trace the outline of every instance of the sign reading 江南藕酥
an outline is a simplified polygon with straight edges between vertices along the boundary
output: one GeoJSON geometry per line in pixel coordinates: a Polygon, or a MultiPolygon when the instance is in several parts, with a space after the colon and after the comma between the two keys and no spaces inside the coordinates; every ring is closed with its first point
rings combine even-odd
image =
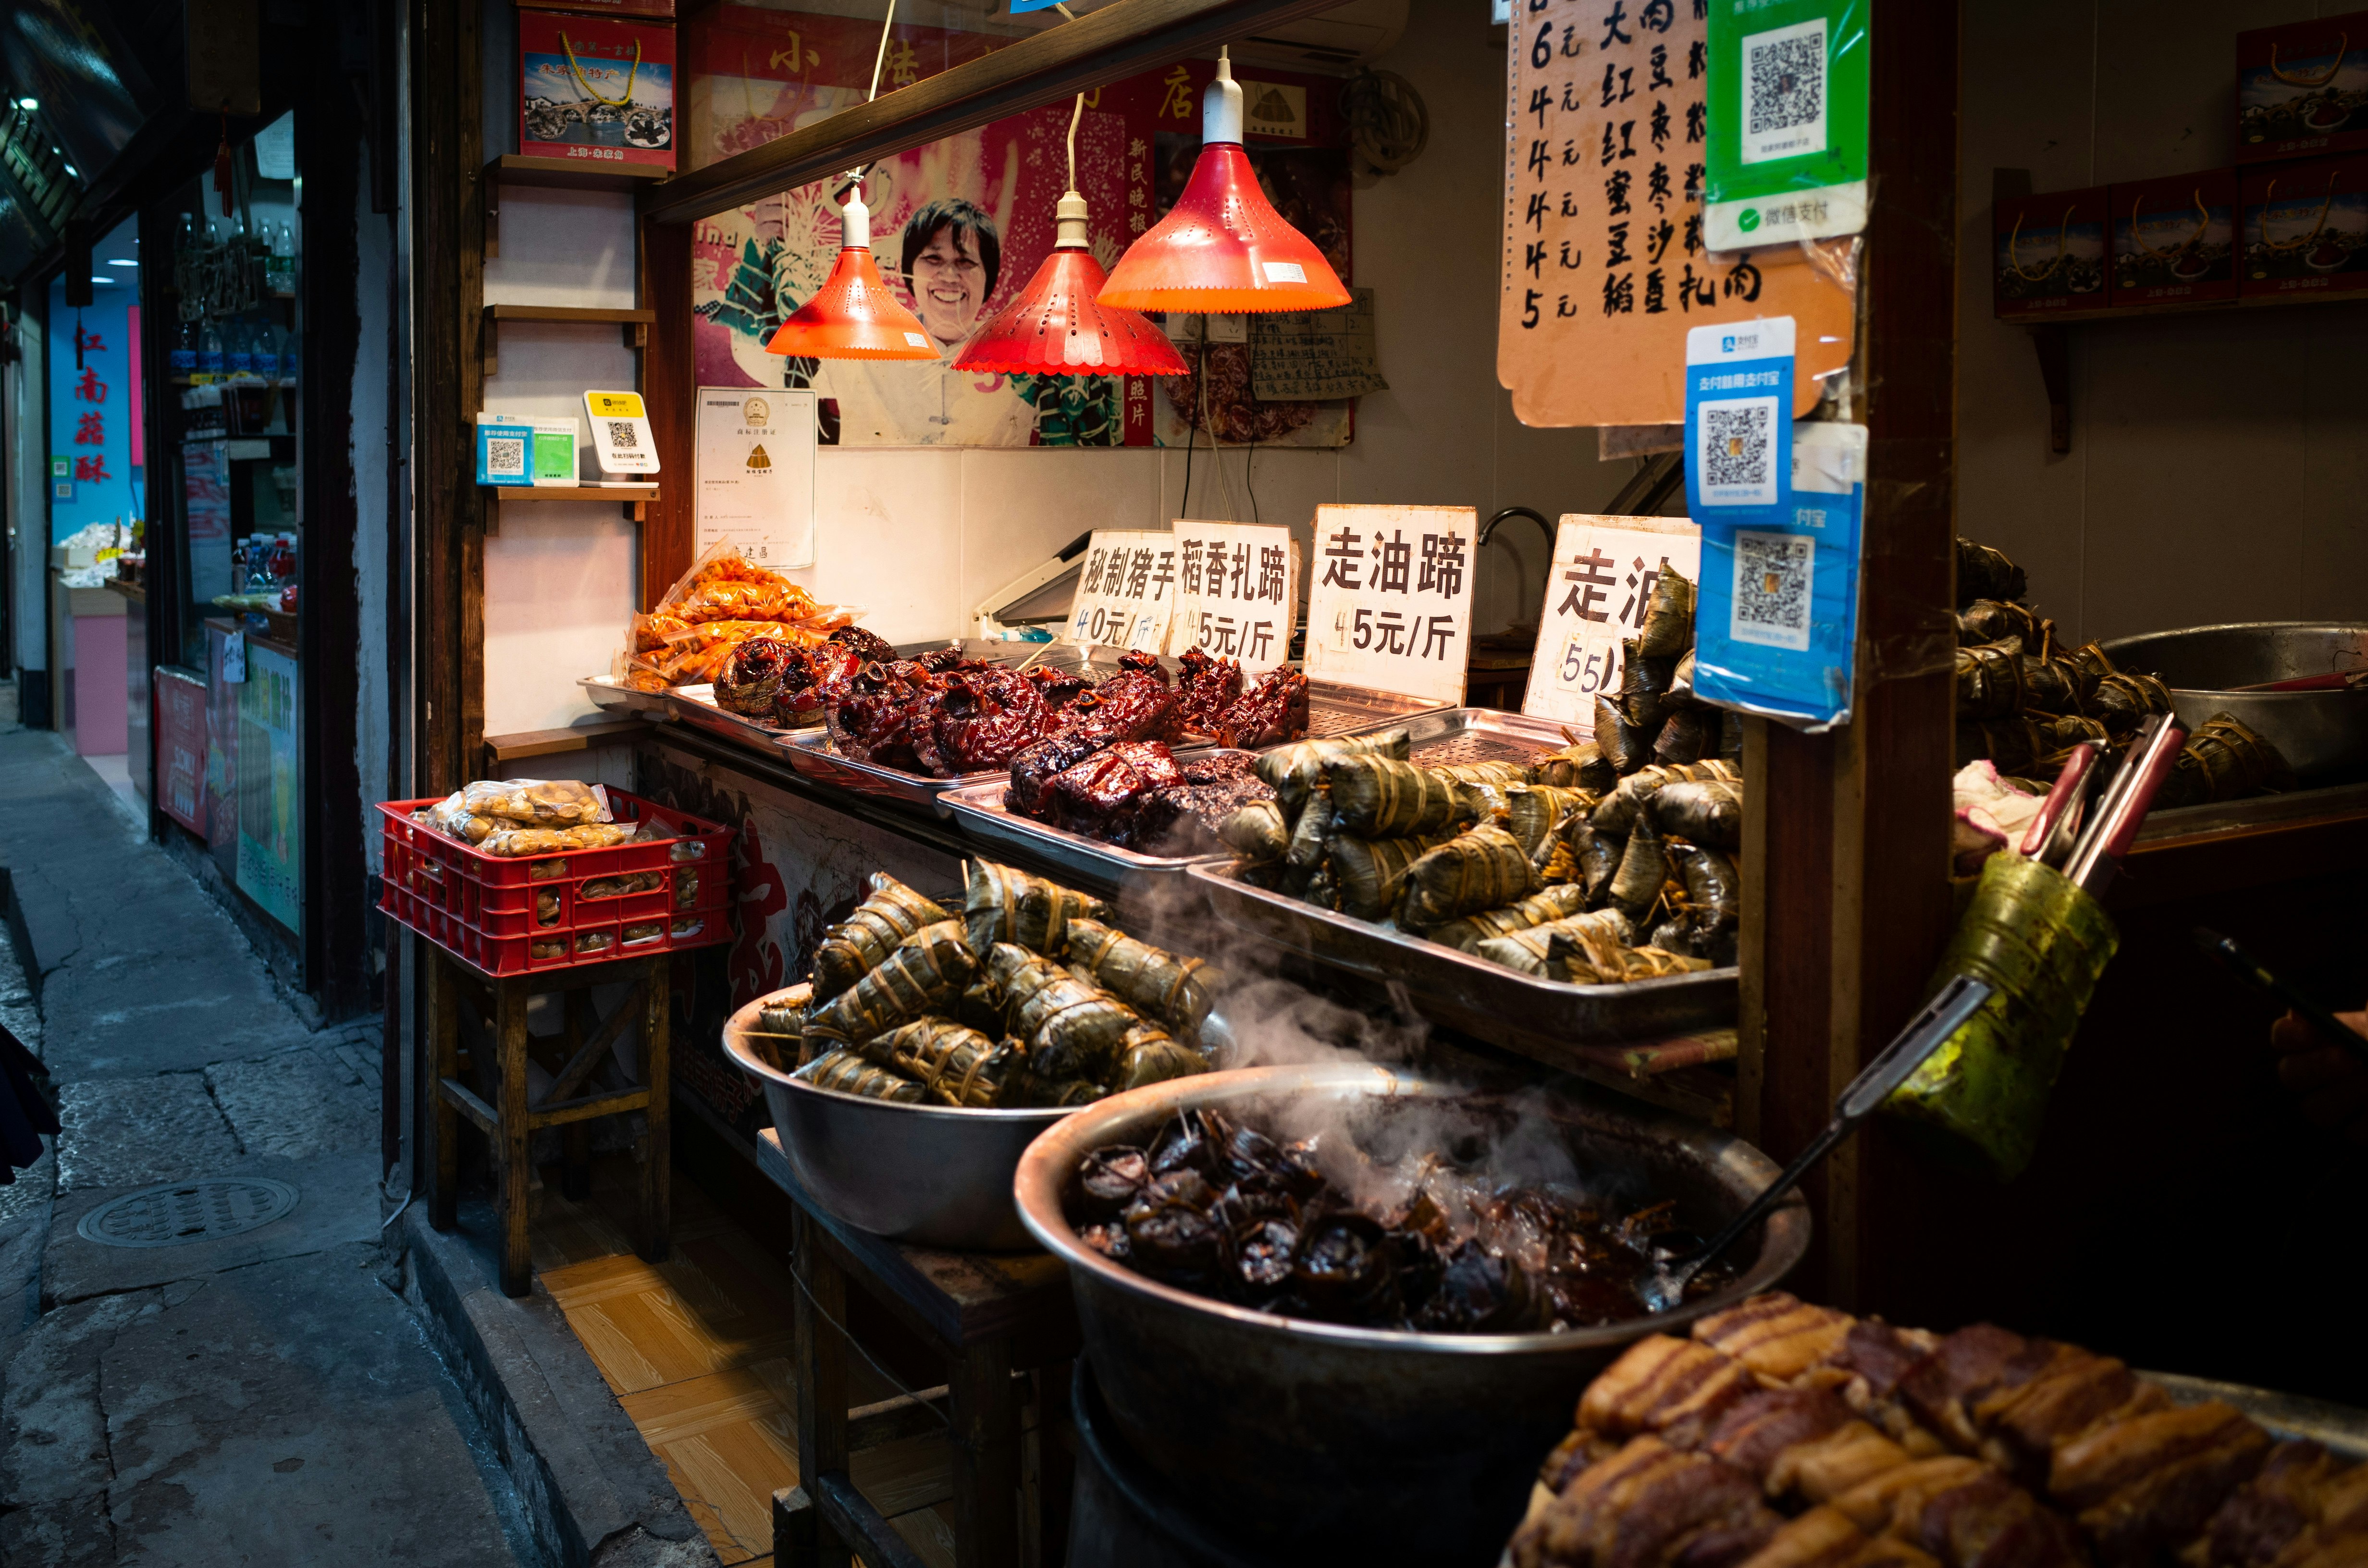
{"type": "Polygon", "coordinates": [[[1471,566],[1477,528],[1476,512],[1469,506],[1326,506],[1317,507],[1305,653],[1305,670],[1314,678],[1451,704],[1461,703],[1465,688],[1473,587],[1471,566]]]}

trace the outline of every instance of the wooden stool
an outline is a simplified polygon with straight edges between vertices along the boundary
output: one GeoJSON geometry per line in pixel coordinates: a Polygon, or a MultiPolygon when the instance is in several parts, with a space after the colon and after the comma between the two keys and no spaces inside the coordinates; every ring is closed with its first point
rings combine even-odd
{"type": "Polygon", "coordinates": [[[588,1169],[588,1119],[642,1109],[646,1113],[647,1139],[641,1158],[642,1233],[636,1251],[648,1263],[663,1262],[668,1255],[670,1221],[669,958],[666,953],[502,977],[485,974],[434,943],[422,940],[427,954],[427,1018],[435,1094],[427,1168],[430,1222],[441,1232],[457,1222],[459,1116],[465,1115],[485,1134],[492,1149],[502,1239],[499,1279],[507,1296],[525,1296],[532,1290],[528,1210],[530,1136],[543,1127],[564,1127],[569,1196],[581,1197],[588,1169]],[[531,1045],[527,1011],[532,995],[564,992],[565,1031],[552,1051],[553,1081],[541,1099],[528,1102],[527,1064],[531,1045]],[[460,1077],[461,1010],[465,999],[497,1056],[500,1106],[491,1105],[460,1077]],[[622,1091],[579,1096],[576,1092],[628,1027],[639,1026],[642,1084],[622,1091]],[[627,983],[633,988],[605,1024],[592,1028],[591,986],[627,983]]]}
{"type": "Polygon", "coordinates": [[[1043,1420],[1038,1426],[1038,1464],[1028,1486],[1031,1517],[1022,1520],[1022,1415],[1014,1374],[1037,1371],[1045,1414],[1064,1399],[1079,1337],[1065,1264],[1046,1253],[968,1254],[910,1246],[854,1229],[814,1207],[795,1182],[773,1129],[757,1140],[760,1165],[796,1203],[791,1265],[801,1290],[793,1310],[800,1485],[773,1494],[775,1568],[846,1568],[855,1554],[876,1568],[918,1568],[920,1559],[854,1485],[848,1469],[854,1453],[894,1440],[943,1430],[949,1437],[956,1568],[1017,1568],[1024,1536],[1033,1539],[1037,1562],[1053,1568],[1064,1561],[1071,1476],[1067,1456],[1043,1420]],[[848,1407],[848,1341],[841,1332],[850,1282],[866,1291],[944,1359],[948,1378],[941,1410],[935,1397],[895,1399],[855,1411],[848,1407]]]}

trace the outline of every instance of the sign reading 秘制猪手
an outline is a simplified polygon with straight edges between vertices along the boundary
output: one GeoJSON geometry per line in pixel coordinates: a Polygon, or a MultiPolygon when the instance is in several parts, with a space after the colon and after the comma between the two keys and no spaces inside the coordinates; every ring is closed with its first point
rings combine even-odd
{"type": "Polygon", "coordinates": [[[1636,637],[1658,572],[1668,567],[1698,579],[1701,530],[1686,519],[1652,517],[1610,517],[1573,514],[1562,517],[1541,614],[1541,630],[1521,711],[1528,715],[1554,720],[1591,734],[1596,696],[1618,692],[1622,674],[1622,640],[1636,637]]]}
{"type": "Polygon", "coordinates": [[[1317,507],[1304,665],[1311,677],[1454,705],[1464,696],[1473,587],[1471,568],[1478,519],[1471,506],[1324,506],[1317,507]]]}
{"type": "Polygon", "coordinates": [[[1178,653],[1195,646],[1210,656],[1235,659],[1249,676],[1259,674],[1288,658],[1296,604],[1296,551],[1285,527],[1178,519],[1169,535],[1177,553],[1178,596],[1167,651],[1178,653]]]}
{"type": "Polygon", "coordinates": [[[1177,543],[1172,534],[1156,530],[1098,529],[1093,532],[1086,554],[1067,628],[1069,640],[1084,646],[1116,646],[1156,653],[1162,650],[1177,601],[1177,543]]]}

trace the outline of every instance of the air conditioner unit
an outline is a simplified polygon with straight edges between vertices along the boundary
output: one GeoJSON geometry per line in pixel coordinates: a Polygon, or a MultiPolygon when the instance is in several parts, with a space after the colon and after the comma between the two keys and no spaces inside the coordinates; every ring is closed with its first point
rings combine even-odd
{"type": "Polygon", "coordinates": [[[1410,0],[1352,0],[1351,4],[1232,40],[1231,52],[1236,61],[1289,69],[1347,74],[1394,47],[1406,29],[1410,0]]]}

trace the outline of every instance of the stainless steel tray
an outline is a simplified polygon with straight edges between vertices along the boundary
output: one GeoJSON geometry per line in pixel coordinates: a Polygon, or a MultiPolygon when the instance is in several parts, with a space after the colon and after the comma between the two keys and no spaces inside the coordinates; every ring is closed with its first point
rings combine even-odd
{"type": "Polygon", "coordinates": [[[1309,684],[1309,738],[1324,738],[1395,723],[1413,714],[1448,710],[1430,701],[1357,687],[1311,680],[1309,684]]]}
{"type": "Polygon", "coordinates": [[[1731,1026],[1736,1019],[1739,969],[1730,968],[1617,985],[1581,985],[1531,977],[1438,944],[1236,881],[1229,860],[1202,860],[1188,865],[1186,874],[1203,892],[1216,919],[1244,934],[1387,987],[1403,987],[1407,1002],[1431,1020],[1559,1064],[1566,1046],[1664,1037],[1688,1030],[1731,1026]]]}
{"type": "Polygon", "coordinates": [[[1356,736],[1404,726],[1408,730],[1411,761],[1436,767],[1500,760],[1525,762],[1541,751],[1560,750],[1568,744],[1556,722],[1491,709],[1458,708],[1427,710],[1412,715],[1363,724],[1338,733],[1356,736]]]}
{"type": "Polygon", "coordinates": [[[769,749],[779,740],[786,736],[824,733],[821,725],[787,729],[771,726],[723,709],[715,702],[712,683],[672,687],[665,695],[669,710],[688,724],[757,747],[769,749]]]}
{"type": "MultiPolygon", "coordinates": [[[[1193,861],[1209,858],[1208,852],[1174,856],[1151,855],[1045,824],[1008,811],[1003,801],[1009,780],[1000,776],[989,783],[946,791],[939,797],[939,809],[951,818],[965,836],[994,848],[1015,850],[1054,867],[1063,884],[1110,897],[1178,879],[1193,861]]],[[[1252,754],[1218,750],[1191,752],[1191,757],[1252,754]]]]}
{"type": "Polygon", "coordinates": [[[794,770],[814,780],[856,792],[910,804],[933,807],[946,815],[939,798],[948,790],[1008,778],[1008,769],[940,778],[851,759],[837,752],[826,729],[791,732],[773,739],[794,770]]]}
{"type": "Polygon", "coordinates": [[[674,716],[666,693],[643,690],[625,684],[613,676],[594,676],[579,678],[578,684],[595,705],[607,711],[637,714],[662,721],[674,716]]]}

